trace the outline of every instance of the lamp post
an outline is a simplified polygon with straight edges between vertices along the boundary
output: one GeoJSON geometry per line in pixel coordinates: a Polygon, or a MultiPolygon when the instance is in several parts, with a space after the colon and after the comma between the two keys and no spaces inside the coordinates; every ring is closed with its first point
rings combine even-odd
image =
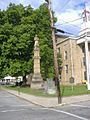
{"type": "Polygon", "coordinates": [[[57,88],[58,104],[59,102],[59,105],[62,101],[61,102],[61,97],[60,84],[58,76],[59,77],[58,65],[57,56],[57,51],[56,44],[55,33],[54,24],[53,15],[51,9],[51,0],[44,0],[46,1],[48,5],[48,9],[49,11],[51,24],[52,36],[53,47],[54,53],[54,62],[55,76],[55,80],[57,88]]]}

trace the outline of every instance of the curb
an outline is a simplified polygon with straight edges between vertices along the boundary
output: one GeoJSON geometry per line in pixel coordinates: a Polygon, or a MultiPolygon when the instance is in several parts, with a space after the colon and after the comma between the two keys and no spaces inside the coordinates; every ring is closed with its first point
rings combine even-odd
{"type": "MultiPolygon", "coordinates": [[[[52,108],[62,106],[76,103],[84,101],[89,101],[90,99],[82,99],[78,101],[76,101],[65,103],[58,104],[49,106],[46,106],[34,101],[30,100],[26,98],[25,98],[18,93],[18,90],[17,92],[16,90],[17,94],[12,92],[12,91],[2,88],[2,90],[6,91],[11,94],[17,96],[15,97],[19,97],[19,98],[27,101],[35,105],[40,106],[46,108],[52,108]]],[[[22,91],[21,93],[23,94],[22,91]]],[[[13,89],[13,91],[14,91],[14,90],[13,89]]],[[[25,93],[24,92],[24,94],[25,94],[25,93]]]]}
{"type": "MultiPolygon", "coordinates": [[[[28,99],[21,96],[20,95],[20,94],[16,94],[11,92],[10,90],[5,89],[1,88],[5,91],[6,91],[11,94],[15,96],[20,98],[21,99],[25,100],[35,105],[40,106],[46,108],[52,108],[60,106],[62,106],[66,105],[66,103],[56,104],[58,105],[47,106],[40,104],[34,101],[28,100],[28,99]]],[[[16,92],[18,93],[18,91],[16,92]]]]}

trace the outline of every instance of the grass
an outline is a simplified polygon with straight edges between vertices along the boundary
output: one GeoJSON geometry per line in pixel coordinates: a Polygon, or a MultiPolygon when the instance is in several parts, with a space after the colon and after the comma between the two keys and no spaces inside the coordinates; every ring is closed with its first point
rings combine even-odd
{"type": "Polygon", "coordinates": [[[46,93],[43,89],[32,89],[29,87],[21,87],[9,86],[5,86],[3,87],[9,89],[19,91],[23,93],[31,94],[36,96],[49,97],[55,97],[57,95],[50,95],[46,93]]]}
{"type": "MultiPolygon", "coordinates": [[[[61,92],[62,96],[73,96],[77,95],[90,94],[90,91],[87,90],[87,86],[85,85],[78,85],[76,86],[61,86],[61,92]]],[[[50,97],[54,97],[58,95],[51,95],[47,94],[44,90],[36,89],[32,89],[28,87],[20,87],[20,88],[13,86],[8,86],[6,87],[5,85],[5,88],[12,89],[10,90],[15,90],[19,91],[20,89],[20,93],[21,92],[34,95],[37,96],[50,97]]]]}
{"type": "Polygon", "coordinates": [[[73,96],[77,95],[90,94],[90,91],[87,90],[87,86],[85,85],[78,85],[76,86],[62,86],[61,89],[62,96],[73,96]]]}

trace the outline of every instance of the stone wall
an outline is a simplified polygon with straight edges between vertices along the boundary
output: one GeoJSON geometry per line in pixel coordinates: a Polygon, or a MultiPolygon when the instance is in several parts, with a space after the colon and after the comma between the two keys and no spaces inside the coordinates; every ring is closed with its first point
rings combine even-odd
{"type": "Polygon", "coordinates": [[[77,40],[72,38],[67,38],[67,35],[66,38],[61,36],[59,37],[57,37],[57,49],[60,49],[60,51],[62,58],[63,63],[62,64],[62,72],[61,77],[62,75],[61,79],[61,83],[64,84],[70,84],[70,78],[73,77],[74,77],[75,81],[74,84],[79,84],[82,82],[80,81],[84,79],[84,72],[86,69],[84,65],[83,66],[83,61],[84,53],[82,51],[82,45],[77,45],[77,40]],[[68,73],[66,73],[66,70],[65,66],[68,65],[68,73]],[[65,61],[65,51],[67,51],[67,58],[65,61]]]}

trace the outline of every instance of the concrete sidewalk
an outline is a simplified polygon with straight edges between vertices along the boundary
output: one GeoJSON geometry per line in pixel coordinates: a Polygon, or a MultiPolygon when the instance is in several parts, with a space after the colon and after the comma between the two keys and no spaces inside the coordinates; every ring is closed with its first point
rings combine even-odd
{"type": "Polygon", "coordinates": [[[39,105],[45,107],[54,107],[62,105],[76,103],[77,102],[90,100],[90,94],[77,96],[65,97],[62,98],[62,104],[58,104],[58,100],[57,97],[51,98],[44,97],[40,97],[28,94],[22,93],[19,94],[18,91],[11,90],[5,89],[3,89],[10,93],[14,95],[24,99],[28,101],[37,105],[39,105]]]}

